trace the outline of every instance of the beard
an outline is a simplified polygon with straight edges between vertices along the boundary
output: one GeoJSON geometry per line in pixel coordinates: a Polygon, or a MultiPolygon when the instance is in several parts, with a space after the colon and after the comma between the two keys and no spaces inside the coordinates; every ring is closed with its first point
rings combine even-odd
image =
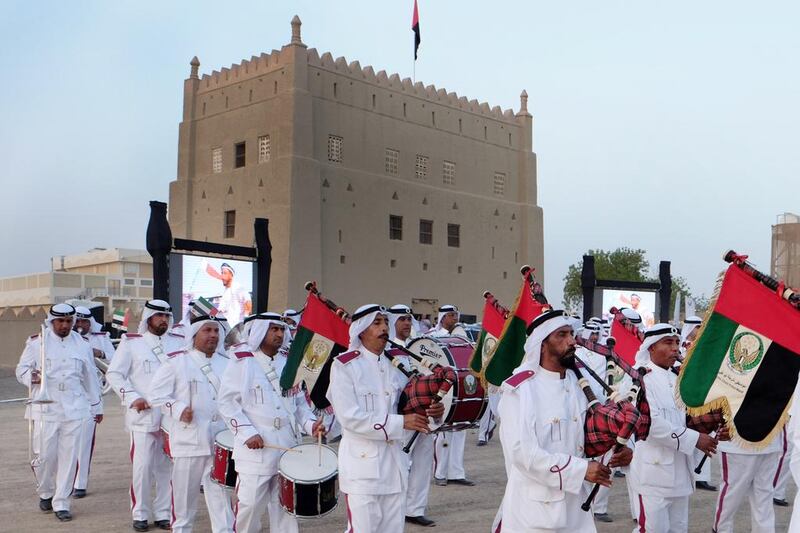
{"type": "Polygon", "coordinates": [[[566,369],[574,368],[576,362],[575,351],[576,350],[572,349],[567,352],[561,357],[560,362],[561,366],[566,369]]]}

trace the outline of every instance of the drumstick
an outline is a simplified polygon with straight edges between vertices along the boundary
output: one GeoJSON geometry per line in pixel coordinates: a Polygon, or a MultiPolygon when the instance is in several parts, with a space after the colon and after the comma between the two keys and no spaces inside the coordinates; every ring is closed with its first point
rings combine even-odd
{"type": "Polygon", "coordinates": [[[320,431],[318,434],[318,466],[322,467],[321,466],[322,460],[322,434],[320,431]]]}
{"type": "Polygon", "coordinates": [[[302,450],[300,450],[292,448],[288,448],[280,446],[264,443],[263,448],[268,448],[289,452],[302,453],[302,450]]]}

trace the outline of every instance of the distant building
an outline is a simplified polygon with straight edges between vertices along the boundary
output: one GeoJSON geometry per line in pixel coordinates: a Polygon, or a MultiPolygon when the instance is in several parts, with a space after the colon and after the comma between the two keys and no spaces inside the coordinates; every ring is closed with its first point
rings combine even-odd
{"type": "Polygon", "coordinates": [[[81,254],[58,256],[51,258],[51,271],[10,277],[0,278],[0,308],[15,308],[39,306],[46,306],[72,299],[93,300],[104,304],[106,316],[106,321],[110,321],[114,308],[138,308],[148,299],[152,298],[153,283],[152,274],[152,259],[146,251],[129,249],[101,249],[97,248],[81,254]]]}
{"type": "Polygon", "coordinates": [[[280,49],[200,77],[197,57],[192,60],[190,77],[184,83],[183,121],[180,125],[177,179],[170,184],[169,219],[174,237],[252,246],[254,217],[268,217],[273,248],[269,305],[276,310],[303,305],[305,281],[318,280],[321,290],[349,309],[371,301],[412,304],[417,312],[430,315],[440,303],[454,303],[470,314],[481,315],[483,290],[490,290],[510,307],[520,284],[519,268],[528,262],[543,277],[543,211],[537,204],[536,156],[532,151],[532,117],[527,108],[527,93],[522,92],[519,111],[505,110],[405,78],[307,48],[301,39],[300,19],[293,18],[291,42],[280,49]]]}
{"type": "Polygon", "coordinates": [[[800,216],[792,213],[783,213],[777,217],[777,223],[772,226],[771,271],[772,276],[783,281],[790,287],[800,289],[800,216]]]}

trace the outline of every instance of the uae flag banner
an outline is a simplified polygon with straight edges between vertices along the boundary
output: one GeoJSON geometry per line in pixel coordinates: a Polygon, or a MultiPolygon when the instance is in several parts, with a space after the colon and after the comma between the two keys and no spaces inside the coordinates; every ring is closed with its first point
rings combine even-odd
{"type": "Polygon", "coordinates": [[[523,280],[522,287],[493,351],[488,354],[489,360],[484,369],[484,378],[491,384],[500,386],[504,380],[511,376],[514,369],[522,362],[524,355],[524,346],[527,336],[527,328],[542,311],[551,307],[547,304],[542,304],[533,298],[530,282],[527,275],[523,280]]]}
{"type": "Polygon", "coordinates": [[[614,349],[617,355],[631,366],[634,366],[635,356],[638,351],[642,341],[638,328],[625,317],[622,312],[615,312],[611,328],[610,335],[617,341],[614,349]]]}
{"type": "Polygon", "coordinates": [[[414,5],[412,19],[412,30],[414,34],[414,60],[417,60],[418,53],[418,49],[421,42],[421,35],[420,30],[418,9],[417,0],[415,0],[414,5]]]}
{"type": "Polygon", "coordinates": [[[721,280],[710,312],[683,364],[676,391],[676,400],[686,406],[689,415],[703,414],[713,409],[722,409],[733,440],[744,447],[756,449],[766,446],[783,427],[800,370],[800,312],[785,300],[745,272],[738,264],[729,267],[721,280]]]}
{"type": "Polygon", "coordinates": [[[280,378],[281,389],[290,390],[304,381],[311,398],[317,408],[322,409],[328,407],[329,403],[325,397],[330,377],[330,366],[334,357],[343,352],[349,344],[349,326],[314,293],[309,293],[301,320],[298,326],[288,355],[288,359],[280,378]]]}
{"type": "Polygon", "coordinates": [[[112,317],[112,328],[116,329],[121,333],[125,333],[128,331],[129,315],[129,311],[115,310],[115,311],[112,317]]]}
{"type": "Polygon", "coordinates": [[[482,326],[475,348],[470,360],[470,368],[476,374],[481,375],[483,370],[486,366],[490,359],[490,354],[494,353],[494,349],[498,340],[502,333],[505,321],[508,316],[509,311],[501,306],[494,296],[490,293],[486,292],[484,295],[485,299],[485,304],[483,313],[482,326]]]}

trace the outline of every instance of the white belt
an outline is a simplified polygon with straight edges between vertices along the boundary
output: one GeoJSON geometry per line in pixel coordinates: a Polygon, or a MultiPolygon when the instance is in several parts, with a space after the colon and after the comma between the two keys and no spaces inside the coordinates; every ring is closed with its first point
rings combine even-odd
{"type": "Polygon", "coordinates": [[[272,425],[276,429],[280,429],[285,426],[290,426],[290,419],[283,417],[285,418],[264,418],[263,420],[266,425],[272,425]]]}

